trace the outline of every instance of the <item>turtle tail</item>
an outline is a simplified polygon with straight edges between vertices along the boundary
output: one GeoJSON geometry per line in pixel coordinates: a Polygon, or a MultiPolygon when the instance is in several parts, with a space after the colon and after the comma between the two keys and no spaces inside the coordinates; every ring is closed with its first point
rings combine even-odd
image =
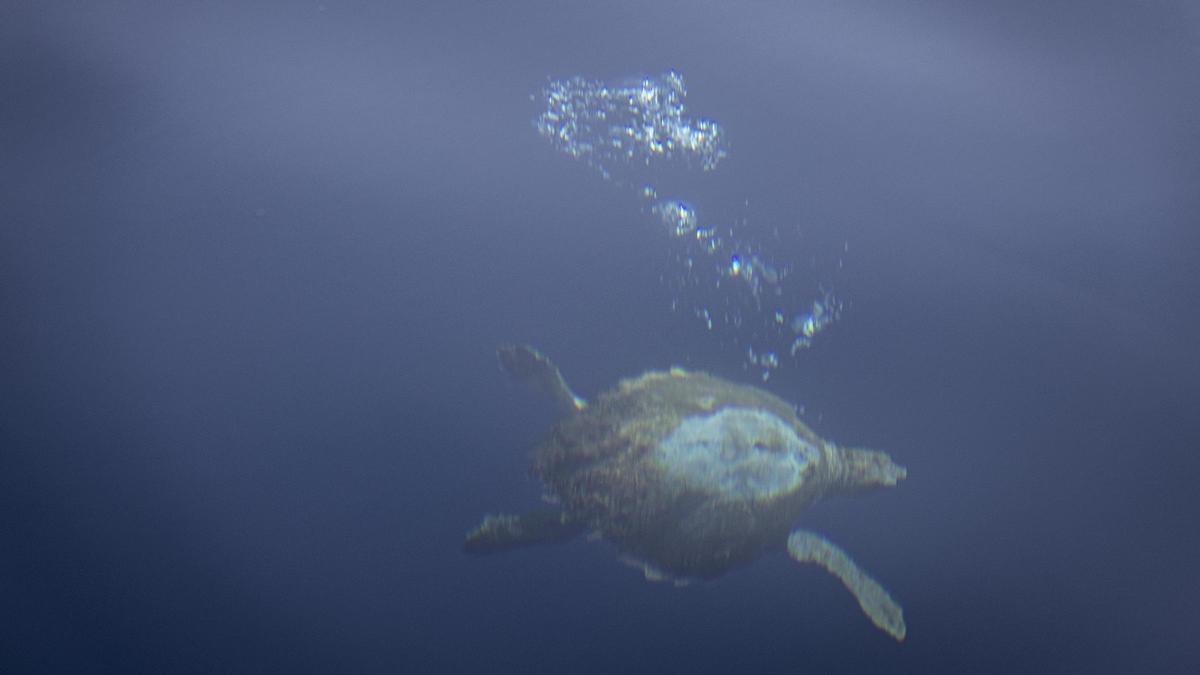
{"type": "Polygon", "coordinates": [[[511,549],[534,545],[564,542],[583,531],[584,525],[569,520],[563,512],[552,509],[542,509],[519,515],[487,515],[481,524],[467,533],[464,544],[464,552],[473,555],[485,555],[503,552],[511,549]]]}

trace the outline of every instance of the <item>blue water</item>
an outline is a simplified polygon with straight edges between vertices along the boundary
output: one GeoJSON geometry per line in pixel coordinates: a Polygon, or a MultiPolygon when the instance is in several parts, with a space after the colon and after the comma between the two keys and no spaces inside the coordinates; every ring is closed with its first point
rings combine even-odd
{"type": "Polygon", "coordinates": [[[1200,375],[1196,350],[1200,192],[1200,15],[1190,4],[927,2],[702,4],[404,3],[8,3],[0,13],[0,667],[2,672],[1191,672],[1200,667],[1196,533],[1200,375]],[[804,408],[804,420],[825,438],[888,451],[909,473],[896,489],[819,504],[799,523],[838,542],[903,604],[909,634],[902,644],[875,630],[834,578],[776,553],[708,584],[649,584],[605,543],[582,540],[475,560],[461,554],[462,535],[487,512],[537,507],[541,489],[526,473],[527,453],[556,419],[552,403],[508,382],[495,364],[496,344],[529,341],[554,358],[578,393],[591,398],[621,377],[674,364],[761,384],[742,348],[671,305],[669,242],[636,195],[548,145],[532,126],[546,79],[580,76],[616,81],[674,69],[687,75],[689,106],[727,129],[731,153],[713,173],[671,172],[661,182],[772,243],[772,256],[834,281],[844,313],[763,386],[804,408]]]}

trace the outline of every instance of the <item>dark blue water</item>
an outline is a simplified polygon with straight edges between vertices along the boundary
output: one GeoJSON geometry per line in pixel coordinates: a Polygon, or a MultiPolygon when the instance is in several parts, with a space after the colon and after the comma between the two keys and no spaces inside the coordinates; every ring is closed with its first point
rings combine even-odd
{"type": "Polygon", "coordinates": [[[565,10],[552,3],[197,3],[35,3],[0,8],[0,671],[10,672],[754,672],[1193,672],[1200,664],[1196,536],[1200,360],[1196,355],[1200,191],[1200,15],[1187,3],[759,3],[618,3],[565,10]],[[688,76],[690,106],[729,129],[730,159],[686,186],[714,203],[751,203],[752,227],[799,228],[775,253],[798,261],[850,247],[836,282],[848,311],[767,387],[805,408],[808,423],[835,441],[884,449],[909,468],[909,479],[891,491],[818,505],[802,522],[842,545],[904,605],[909,637],[900,645],[873,628],[834,578],[775,554],[716,581],[680,589],[646,582],[604,543],[582,541],[477,560],[461,555],[462,534],[486,512],[536,507],[541,489],[526,475],[527,452],[555,419],[551,405],[507,382],[494,363],[497,343],[527,340],[554,357],[578,392],[591,397],[623,376],[676,363],[755,383],[739,351],[719,344],[690,316],[670,312],[664,241],[633,196],[543,143],[531,126],[546,77],[622,78],[674,68],[688,76]]]}

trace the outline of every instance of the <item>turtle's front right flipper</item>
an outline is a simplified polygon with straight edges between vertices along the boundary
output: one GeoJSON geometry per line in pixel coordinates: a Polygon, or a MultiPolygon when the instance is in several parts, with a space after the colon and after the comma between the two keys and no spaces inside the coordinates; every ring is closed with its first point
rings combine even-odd
{"type": "Polygon", "coordinates": [[[534,545],[564,542],[583,531],[583,525],[568,520],[563,512],[550,509],[543,509],[520,515],[487,515],[481,524],[467,533],[464,545],[464,552],[474,555],[484,555],[502,552],[515,548],[534,545]]]}
{"type": "Polygon", "coordinates": [[[790,534],[787,544],[790,557],[801,563],[811,562],[819,565],[839,579],[858,601],[862,610],[873,623],[898,641],[903,641],[906,634],[906,628],[901,608],[881,585],[857,565],[841,548],[816,533],[798,529],[790,534]]]}

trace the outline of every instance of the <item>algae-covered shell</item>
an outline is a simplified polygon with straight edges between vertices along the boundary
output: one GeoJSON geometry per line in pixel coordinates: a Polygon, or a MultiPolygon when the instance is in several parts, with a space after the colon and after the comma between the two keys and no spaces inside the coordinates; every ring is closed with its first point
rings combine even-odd
{"type": "Polygon", "coordinates": [[[639,566],[650,579],[714,578],[773,549],[788,550],[797,561],[819,564],[843,581],[875,624],[900,640],[905,633],[901,610],[881,586],[855,565],[846,553],[818,534],[791,529],[807,507],[826,496],[897,484],[907,472],[882,452],[838,446],[820,437],[799,419],[792,405],[760,388],[677,368],[627,378],[589,403],[571,391],[552,362],[532,347],[508,346],[498,350],[503,369],[552,396],[566,414],[533,453],[531,473],[545,484],[556,509],[543,509],[519,516],[490,516],[467,535],[466,550],[472,553],[489,553],[530,544],[566,540],[578,532],[591,531],[614,544],[624,560],[639,566]]]}

